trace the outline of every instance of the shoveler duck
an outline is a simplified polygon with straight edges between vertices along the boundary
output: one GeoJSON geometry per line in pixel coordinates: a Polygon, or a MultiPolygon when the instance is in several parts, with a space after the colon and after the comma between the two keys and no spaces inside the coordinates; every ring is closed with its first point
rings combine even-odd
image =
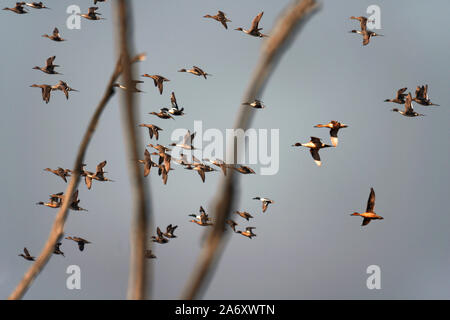
{"type": "Polygon", "coordinates": [[[174,233],[175,229],[179,226],[176,226],[178,225],[172,226],[172,224],[169,224],[166,228],[166,232],[162,234],[167,238],[175,238],[178,236],[174,235],[174,233]]]}
{"type": "Polygon", "coordinates": [[[59,255],[63,255],[61,256],[65,257],[64,252],[63,253],[60,249],[60,247],[62,244],[61,242],[57,242],[59,243],[55,244],[55,248],[54,249],[53,254],[59,255]]]}
{"type": "Polygon", "coordinates": [[[146,149],[145,148],[144,155],[144,160],[138,160],[138,162],[144,164],[144,177],[147,177],[150,172],[152,167],[159,167],[157,166],[159,165],[152,161],[150,152],[146,149]]]}
{"type": "Polygon", "coordinates": [[[255,174],[255,171],[249,167],[247,166],[241,165],[237,165],[239,166],[232,166],[230,167],[237,171],[243,174],[255,174]]]}
{"type": "Polygon", "coordinates": [[[155,125],[151,124],[141,124],[138,126],[143,127],[145,127],[149,129],[149,133],[150,139],[152,139],[154,135],[157,141],[159,137],[159,131],[162,131],[163,129],[155,125]]]}
{"type": "Polygon", "coordinates": [[[384,102],[391,102],[399,104],[404,104],[405,102],[405,97],[408,95],[404,93],[407,89],[406,87],[404,88],[402,88],[397,91],[396,96],[394,99],[385,99],[384,102]]]}
{"type": "Polygon", "coordinates": [[[169,240],[165,238],[162,232],[158,226],[157,228],[157,236],[153,236],[151,237],[153,242],[159,243],[162,244],[169,242],[169,240]]]}
{"type": "Polygon", "coordinates": [[[207,218],[200,216],[201,218],[199,220],[193,219],[189,221],[197,224],[201,226],[211,226],[214,224],[210,222],[209,221],[207,218]]]}
{"type": "Polygon", "coordinates": [[[67,183],[67,181],[66,177],[70,177],[71,170],[67,169],[64,169],[60,167],[58,167],[58,168],[54,170],[50,168],[45,168],[44,171],[52,172],[54,174],[60,177],[67,183]]]}
{"type": "Polygon", "coordinates": [[[146,259],[153,259],[157,258],[152,252],[152,250],[148,250],[150,249],[146,250],[145,251],[144,255],[146,259]]]}
{"type": "Polygon", "coordinates": [[[42,94],[42,99],[48,104],[50,100],[51,95],[52,87],[53,86],[45,84],[37,85],[39,84],[34,84],[29,87],[34,87],[41,88],[42,94]]]}
{"type": "Polygon", "coordinates": [[[330,145],[322,143],[320,138],[315,137],[311,137],[311,141],[305,144],[300,143],[296,142],[293,146],[297,147],[298,146],[302,146],[310,148],[310,152],[317,166],[321,166],[322,164],[319,154],[319,150],[322,148],[333,147],[330,145]]]}
{"type": "MultiPolygon", "coordinates": [[[[191,216],[195,218],[197,220],[205,222],[209,222],[212,220],[201,205],[199,209],[200,214],[199,215],[193,214],[189,214],[189,216],[191,216]]],[[[191,220],[190,222],[196,222],[191,220]]],[[[196,223],[198,224],[197,221],[196,223]]]]}
{"type": "Polygon", "coordinates": [[[196,134],[196,132],[195,132],[191,134],[189,130],[187,130],[187,132],[183,139],[183,142],[180,144],[174,143],[170,144],[170,146],[174,146],[187,150],[195,150],[195,149],[192,144],[196,134]]]}
{"type": "Polygon", "coordinates": [[[262,211],[263,213],[266,212],[267,209],[269,204],[275,203],[274,202],[274,201],[267,198],[258,197],[254,197],[253,200],[258,200],[262,202],[262,211]]]}
{"type": "Polygon", "coordinates": [[[50,197],[49,202],[39,202],[35,204],[40,205],[46,206],[52,208],[58,208],[60,207],[62,203],[61,200],[63,196],[63,192],[59,192],[61,193],[58,193],[50,195],[50,197]]]}
{"type": "Polygon", "coordinates": [[[175,120],[174,116],[173,118],[167,111],[169,110],[166,108],[162,108],[158,113],[156,112],[150,112],[149,114],[155,115],[156,116],[162,119],[171,119],[175,120]]]}
{"type": "Polygon", "coordinates": [[[225,222],[229,225],[234,232],[236,232],[236,226],[239,224],[234,221],[230,219],[227,219],[225,222]]]}
{"type": "Polygon", "coordinates": [[[25,247],[23,251],[24,251],[24,254],[20,254],[17,256],[20,256],[24,258],[26,260],[31,261],[35,261],[35,257],[30,255],[30,254],[26,247],[25,247]]]}
{"type": "Polygon", "coordinates": [[[206,158],[202,160],[210,163],[220,168],[225,176],[227,175],[227,168],[231,167],[223,161],[219,159],[215,159],[211,160],[206,158]]]}
{"type": "Polygon", "coordinates": [[[80,237],[76,237],[68,236],[70,237],[65,237],[65,239],[75,241],[77,244],[80,251],[83,251],[86,244],[91,244],[91,242],[80,237]]]}
{"type": "MultiPolygon", "coordinates": [[[[247,212],[243,211],[242,212],[240,211],[236,211],[233,213],[237,214],[248,221],[249,221],[250,218],[253,218],[253,216],[247,212]]],[[[266,207],[267,209],[267,206],[266,207]]]]}
{"type": "Polygon", "coordinates": [[[87,14],[79,14],[80,16],[89,20],[105,20],[104,18],[98,17],[102,14],[96,12],[97,9],[98,11],[98,7],[90,7],[87,14]]]}
{"type": "Polygon", "coordinates": [[[54,65],[53,63],[56,57],[57,56],[51,56],[53,57],[49,57],[46,61],[46,65],[45,67],[41,67],[37,66],[33,67],[33,69],[40,70],[45,73],[50,74],[61,74],[54,70],[55,67],[59,67],[59,65],[54,65]]]}
{"type": "Polygon", "coordinates": [[[105,177],[104,174],[105,173],[103,169],[106,166],[107,162],[106,160],[101,162],[96,166],[96,172],[94,173],[84,170],[85,181],[86,185],[90,191],[92,184],[92,180],[95,180],[103,182],[107,181],[114,182],[114,181],[105,177]]]}
{"type": "Polygon", "coordinates": [[[160,93],[162,96],[163,90],[163,83],[166,82],[170,81],[170,80],[160,75],[155,75],[143,74],[142,77],[147,77],[153,79],[155,87],[158,87],[160,93]]]}
{"type": "Polygon", "coordinates": [[[197,76],[203,76],[206,80],[207,78],[207,76],[212,76],[212,75],[205,72],[200,68],[194,65],[192,69],[181,69],[177,71],[180,72],[185,72],[190,73],[197,76]]]}
{"type": "MultiPolygon", "coordinates": [[[[133,85],[130,91],[136,93],[143,93],[145,92],[137,88],[137,85],[143,83],[144,83],[144,81],[138,80],[132,80],[132,85],[133,85]]],[[[121,84],[117,83],[116,83],[112,85],[114,86],[112,87],[117,87],[124,90],[127,90],[127,87],[121,84]]]]}
{"type": "Polygon", "coordinates": [[[170,109],[166,108],[162,108],[161,111],[164,111],[175,116],[180,116],[184,115],[184,108],[179,108],[174,92],[172,92],[171,95],[171,103],[172,107],[170,109]]]}
{"type": "Polygon", "coordinates": [[[202,17],[206,18],[210,18],[215,20],[219,22],[223,25],[225,29],[228,29],[227,22],[233,22],[227,18],[225,13],[219,10],[217,14],[213,16],[207,14],[202,17]]]}
{"type": "Polygon", "coordinates": [[[66,97],[66,100],[70,99],[69,98],[69,92],[73,91],[75,92],[79,92],[79,91],[70,87],[69,87],[67,83],[61,80],[57,84],[51,87],[52,91],[58,90],[63,91],[66,97]]]}
{"type": "Polygon", "coordinates": [[[262,17],[264,12],[261,12],[253,19],[251,27],[247,30],[240,27],[235,29],[236,30],[241,31],[249,35],[256,37],[268,37],[268,35],[264,34],[263,34],[259,31],[263,29],[258,27],[260,21],[262,17]]]}
{"type": "Polygon", "coordinates": [[[424,106],[440,106],[437,104],[435,104],[431,102],[428,96],[428,86],[427,84],[422,86],[417,86],[415,94],[415,96],[413,99],[415,102],[424,106]]]}
{"type": "Polygon", "coordinates": [[[241,104],[244,105],[249,106],[255,109],[260,109],[265,108],[265,106],[262,101],[255,99],[254,101],[250,102],[245,102],[241,104]]]}
{"type": "Polygon", "coordinates": [[[324,127],[326,128],[330,128],[330,135],[332,143],[332,144],[335,148],[338,144],[338,133],[339,129],[348,127],[348,125],[340,123],[340,122],[333,120],[326,124],[319,124],[313,127],[320,128],[324,127]]]}
{"type": "Polygon", "coordinates": [[[16,2],[16,3],[15,7],[11,8],[7,8],[6,6],[3,10],[6,10],[11,11],[17,14],[25,14],[29,12],[24,9],[25,2],[16,2]]]}
{"type": "Polygon", "coordinates": [[[36,9],[51,9],[47,7],[42,3],[44,2],[32,2],[30,3],[25,3],[26,6],[36,9]]]}
{"type": "Polygon", "coordinates": [[[375,202],[375,193],[373,188],[371,188],[371,190],[368,201],[367,205],[366,212],[362,213],[355,212],[350,215],[353,216],[360,216],[364,218],[362,224],[362,226],[369,224],[371,220],[380,220],[384,219],[384,218],[376,214],[373,210],[374,210],[375,202]]]}
{"type": "Polygon", "coordinates": [[[242,235],[247,237],[251,239],[257,235],[253,233],[253,229],[257,229],[254,227],[246,227],[245,231],[243,231],[237,230],[236,233],[240,233],[242,235]]]}
{"type": "Polygon", "coordinates": [[[56,42],[59,42],[66,41],[66,39],[63,39],[61,36],[57,27],[55,27],[53,31],[53,34],[51,35],[45,34],[41,36],[44,37],[56,42]]]}
{"type": "Polygon", "coordinates": [[[424,114],[420,114],[414,111],[412,104],[412,98],[411,93],[408,93],[408,94],[405,101],[405,108],[403,111],[396,108],[392,109],[393,112],[397,112],[404,116],[410,117],[425,116],[424,114]]]}

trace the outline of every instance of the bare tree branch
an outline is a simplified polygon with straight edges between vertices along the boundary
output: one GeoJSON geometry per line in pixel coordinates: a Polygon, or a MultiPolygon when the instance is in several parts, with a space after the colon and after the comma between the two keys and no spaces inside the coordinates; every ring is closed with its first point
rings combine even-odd
{"type": "Polygon", "coordinates": [[[131,249],[128,290],[128,299],[145,299],[147,281],[145,252],[146,248],[148,216],[147,215],[147,200],[146,198],[149,193],[146,189],[138,161],[138,145],[140,145],[140,140],[135,130],[137,122],[135,112],[134,95],[131,89],[133,86],[132,82],[133,76],[132,63],[131,65],[130,56],[132,37],[131,26],[132,22],[131,13],[131,1],[119,0],[116,3],[116,7],[118,23],[118,40],[119,54],[122,58],[121,62],[123,70],[123,77],[126,89],[123,95],[122,117],[123,118],[125,143],[127,148],[129,173],[130,179],[134,210],[134,214],[132,219],[131,236],[131,249]]]}
{"type": "MultiPolygon", "coordinates": [[[[288,42],[299,28],[300,22],[304,22],[309,15],[317,6],[315,0],[294,0],[278,19],[268,39],[263,45],[260,57],[242,100],[243,102],[252,101],[261,95],[269,78],[281,56],[286,50],[288,42]]],[[[201,291],[206,285],[207,280],[213,272],[213,265],[218,259],[222,251],[221,248],[225,222],[232,209],[235,198],[235,194],[238,180],[234,176],[233,170],[229,170],[230,174],[224,177],[216,194],[214,209],[215,221],[214,226],[208,235],[198,259],[197,264],[189,281],[182,296],[183,299],[195,299],[200,295],[201,291]]],[[[247,129],[254,111],[249,108],[240,108],[235,124],[234,129],[247,129]]],[[[243,146],[237,145],[236,140],[227,152],[233,152],[243,146]]]]}

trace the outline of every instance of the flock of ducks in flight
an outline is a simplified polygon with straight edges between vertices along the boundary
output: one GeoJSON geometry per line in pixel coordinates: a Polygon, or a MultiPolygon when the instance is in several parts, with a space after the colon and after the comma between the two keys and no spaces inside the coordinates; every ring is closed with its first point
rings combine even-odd
{"type": "MultiPolygon", "coordinates": [[[[196,171],[205,183],[205,173],[217,171],[212,165],[220,169],[225,176],[228,170],[234,170],[242,174],[256,174],[249,166],[228,164],[219,159],[205,159],[201,161],[191,154],[191,161],[182,150],[177,159],[172,156],[170,147],[176,147],[190,151],[195,150],[193,143],[196,132],[192,133],[188,130],[181,143],[173,143],[168,146],[148,144],[147,146],[156,151],[150,153],[146,147],[144,154],[144,159],[137,161],[144,166],[143,174],[146,178],[153,167],[158,167],[158,175],[162,177],[163,184],[167,183],[169,172],[173,170],[170,163],[174,162],[186,169],[196,171]],[[158,156],[158,161],[154,162],[151,156],[158,156]]],[[[417,86],[414,99],[410,92],[406,95],[407,88],[400,88],[394,99],[388,99],[384,101],[404,105],[404,110],[395,108],[391,110],[404,116],[411,117],[424,116],[414,111],[412,105],[413,101],[423,106],[439,106],[430,101],[428,94],[428,85],[417,86]]],[[[294,147],[308,147],[312,157],[317,166],[322,166],[319,150],[323,148],[338,147],[338,131],[349,126],[333,120],[326,124],[316,124],[315,128],[328,128],[332,145],[323,143],[320,138],[312,136],[308,143],[293,143],[294,147]]],[[[185,115],[184,108],[179,106],[174,92],[171,92],[171,107],[161,109],[157,112],[149,113],[161,119],[173,119],[185,115]]],[[[101,182],[114,181],[105,177],[104,168],[108,162],[104,161],[97,165],[95,173],[83,169],[87,165],[82,165],[81,171],[88,189],[91,189],[93,180],[101,182]]],[[[61,80],[56,85],[34,84],[30,87],[41,87],[43,100],[48,103],[52,91],[61,90],[69,100],[69,92],[78,90],[73,89],[65,82],[61,80]]],[[[361,213],[354,212],[350,215],[363,217],[362,227],[368,224],[373,220],[380,220],[384,218],[374,213],[375,199],[375,192],[372,187],[365,212],[361,213]]],[[[349,18],[360,21],[360,30],[351,30],[350,32],[362,35],[364,46],[369,44],[370,38],[383,35],[373,32],[367,28],[368,18],[363,16],[357,17],[353,16],[349,18]]],[[[170,224],[166,227],[166,232],[162,232],[160,227],[156,227],[156,235],[151,237],[153,242],[161,244],[169,243],[169,239],[178,238],[174,233],[178,226],[170,224]]],[[[249,29],[238,28],[234,30],[241,31],[250,36],[262,38],[269,36],[262,33],[259,24],[264,12],[260,12],[253,20],[249,29]]],[[[36,9],[50,9],[41,2],[16,2],[15,7],[2,9],[19,14],[26,14],[25,6],[36,9]]],[[[198,214],[189,214],[193,219],[189,221],[200,226],[213,226],[213,221],[201,205],[198,214]]],[[[243,230],[237,230],[238,223],[231,219],[225,221],[234,232],[242,235],[251,239],[257,235],[252,232],[256,227],[248,226],[243,230]]],[[[48,202],[39,202],[36,204],[54,208],[60,208],[65,195],[61,192],[56,194],[51,194],[48,202]]],[[[37,66],[33,68],[50,75],[61,74],[54,69],[59,66],[54,64],[56,56],[47,58],[45,67],[37,66]]],[[[163,95],[164,83],[170,80],[160,75],[151,75],[146,73],[141,76],[152,79],[160,94],[163,95]]],[[[142,123],[140,127],[147,128],[150,139],[159,139],[159,132],[164,130],[157,125],[142,123]]],[[[205,79],[211,75],[196,65],[189,69],[181,68],[178,72],[190,73],[205,79]]],[[[203,17],[219,21],[226,30],[230,21],[224,12],[219,11],[216,15],[205,15],[203,17]]],[[[45,170],[58,176],[66,182],[72,171],[59,167],[55,169],[47,168],[45,170]]],[[[144,93],[136,86],[145,82],[140,80],[132,80],[133,87],[129,88],[116,82],[113,87],[138,93],[144,93]]],[[[97,7],[90,7],[87,14],[79,15],[89,20],[101,20],[97,7]]],[[[77,211],[88,211],[79,206],[78,191],[77,189],[71,199],[70,209],[77,211]]],[[[58,28],[54,28],[52,35],[45,34],[41,36],[56,42],[66,41],[60,34],[58,28]]],[[[245,101],[242,105],[256,109],[262,109],[266,107],[261,100],[245,101]]],[[[84,246],[90,242],[80,237],[66,237],[65,239],[75,241],[78,245],[80,251],[84,251],[84,246]]],[[[253,197],[262,203],[262,212],[266,212],[269,205],[275,201],[262,197],[253,197]]],[[[254,217],[246,211],[236,211],[233,213],[248,221],[254,217]]],[[[34,261],[35,257],[31,256],[28,250],[24,247],[24,253],[19,255],[27,260],[34,261]]],[[[54,254],[65,255],[60,249],[61,243],[55,245],[54,254]]],[[[148,259],[157,258],[151,250],[146,250],[145,255],[148,259]]],[[[106,2],[106,0],[94,0],[94,5],[98,2],[106,2]]]]}

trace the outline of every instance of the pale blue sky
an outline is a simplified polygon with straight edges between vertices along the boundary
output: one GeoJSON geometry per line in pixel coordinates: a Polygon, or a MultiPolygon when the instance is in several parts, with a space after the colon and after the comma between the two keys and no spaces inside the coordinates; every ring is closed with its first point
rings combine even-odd
{"type": "MultiPolygon", "coordinates": [[[[257,237],[250,240],[234,233],[230,238],[215,275],[204,295],[207,299],[381,299],[450,298],[450,252],[448,227],[450,219],[446,198],[449,194],[449,74],[447,70],[450,44],[447,40],[449,2],[437,1],[434,6],[418,1],[323,1],[322,9],[310,19],[274,72],[262,98],[268,108],[256,112],[252,125],[256,129],[280,129],[280,172],[272,176],[241,176],[238,210],[247,210],[256,218],[248,222],[236,216],[239,227],[255,225],[257,237]],[[434,108],[415,107],[427,117],[408,119],[390,111],[394,106],[382,100],[393,97],[396,89],[407,86],[413,93],[416,85],[429,84],[430,98],[442,106],[434,108]],[[321,151],[323,167],[316,167],[307,149],[290,147],[294,142],[308,142],[310,135],[328,140],[328,130],[312,128],[333,119],[346,123],[350,127],[341,131],[338,148],[321,151]],[[370,4],[380,4],[383,37],[372,39],[368,46],[362,47],[360,37],[347,32],[359,25],[348,18],[352,15],[363,15],[370,4]],[[348,216],[365,208],[371,186],[376,192],[376,212],[385,218],[361,229],[361,218],[348,216]],[[373,264],[380,265],[382,274],[382,290],[366,289],[366,268],[373,264]],[[266,196],[276,201],[263,215],[258,201],[251,200],[256,195],[266,196]]],[[[1,87],[2,109],[0,140],[3,148],[0,229],[0,297],[6,298],[31,264],[17,256],[25,245],[36,256],[47,238],[56,210],[34,205],[52,193],[66,190],[66,183],[41,169],[48,167],[71,167],[80,141],[90,116],[101,96],[115,60],[114,27],[110,1],[99,5],[104,21],[82,21],[81,30],[68,30],[65,26],[67,5],[78,4],[85,12],[93,1],[45,1],[53,9],[21,15],[0,11],[0,34],[2,41],[1,87]],[[56,83],[61,78],[80,91],[71,94],[68,102],[61,93],[53,94],[48,106],[41,99],[40,90],[28,87],[34,83],[56,83]],[[62,76],[47,75],[31,68],[54,54],[62,76]],[[55,43],[40,36],[51,31],[56,25],[68,42],[55,43]]],[[[134,0],[135,51],[148,53],[148,59],[139,65],[139,73],[160,74],[170,79],[161,97],[149,78],[141,87],[146,93],[139,96],[139,122],[153,123],[163,128],[159,142],[168,145],[171,131],[177,128],[192,128],[195,120],[203,120],[203,128],[231,128],[250,73],[255,65],[262,40],[232,30],[237,27],[248,27],[255,14],[265,11],[260,25],[268,32],[287,1],[252,0],[238,1],[198,0],[194,1],[154,1],[134,0]],[[186,116],[173,120],[161,120],[147,114],[169,104],[170,91],[175,91],[179,103],[185,107],[186,116]],[[197,65],[214,75],[207,80],[176,72],[181,68],[197,65]],[[226,12],[232,21],[227,31],[217,21],[201,18],[218,10],[226,12]]],[[[114,97],[102,117],[85,159],[89,169],[106,159],[108,175],[115,183],[94,183],[91,191],[80,185],[80,205],[88,209],[87,213],[71,212],[66,227],[66,234],[80,236],[93,242],[82,253],[68,240],[61,247],[67,257],[54,256],[26,294],[27,299],[121,299],[126,297],[129,255],[130,197],[118,97],[114,97]],[[65,288],[66,268],[72,264],[80,265],[82,273],[82,289],[70,291],[65,288]]],[[[176,224],[178,237],[165,245],[155,245],[153,297],[161,299],[178,298],[199,254],[203,228],[188,222],[188,214],[196,212],[201,204],[208,210],[221,177],[221,172],[208,174],[204,185],[195,172],[175,168],[165,187],[154,171],[150,174],[151,203],[156,225],[176,224]]],[[[147,131],[142,128],[142,142],[150,143],[147,131]]]]}

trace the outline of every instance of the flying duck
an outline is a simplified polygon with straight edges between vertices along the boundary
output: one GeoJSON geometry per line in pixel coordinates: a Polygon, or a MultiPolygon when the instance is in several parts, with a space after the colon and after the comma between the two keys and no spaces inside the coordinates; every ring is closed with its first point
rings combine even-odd
{"type": "Polygon", "coordinates": [[[192,69],[181,69],[177,71],[180,72],[185,72],[190,73],[197,76],[203,76],[206,80],[207,78],[207,76],[212,76],[212,75],[205,72],[200,68],[194,65],[192,69]]]}
{"type": "Polygon", "coordinates": [[[296,142],[293,146],[297,147],[298,146],[302,146],[310,148],[310,152],[317,166],[321,166],[322,164],[319,154],[319,150],[322,148],[332,147],[333,146],[322,143],[320,138],[315,137],[311,137],[311,141],[305,144],[300,143],[296,142]]]}
{"type": "Polygon", "coordinates": [[[333,120],[326,124],[319,124],[313,127],[320,128],[324,127],[326,128],[330,128],[330,135],[332,143],[332,144],[335,148],[338,144],[338,133],[339,129],[348,127],[348,125],[340,123],[340,122],[333,120]]]}
{"type": "Polygon", "coordinates": [[[179,226],[172,226],[172,224],[169,224],[166,228],[166,232],[162,234],[166,237],[169,238],[174,238],[178,237],[174,234],[175,229],[179,226]]]}
{"type": "Polygon", "coordinates": [[[146,149],[145,148],[144,155],[144,160],[138,160],[138,162],[144,164],[144,177],[147,177],[152,167],[156,167],[159,165],[152,161],[150,152],[146,149]]]}
{"type": "Polygon", "coordinates": [[[414,111],[412,104],[412,98],[411,93],[408,93],[408,94],[405,101],[405,108],[403,111],[396,108],[392,109],[393,112],[397,112],[404,116],[410,117],[425,116],[424,114],[420,114],[414,111]]]}
{"type": "Polygon", "coordinates": [[[102,14],[96,12],[97,9],[98,11],[98,7],[90,7],[87,14],[79,14],[80,16],[85,18],[89,20],[106,20],[103,18],[101,18],[98,16],[102,14]]]}
{"type": "Polygon", "coordinates": [[[146,259],[153,259],[157,258],[152,252],[152,250],[145,250],[145,254],[144,254],[146,259]]]}
{"type": "Polygon", "coordinates": [[[32,2],[30,3],[25,3],[26,6],[36,9],[51,9],[47,7],[42,3],[44,2],[32,2]]]}
{"type": "Polygon", "coordinates": [[[254,101],[250,102],[245,102],[241,104],[244,105],[249,106],[256,109],[260,109],[265,108],[265,106],[262,101],[255,99],[254,101]]]}
{"type": "Polygon", "coordinates": [[[236,166],[232,166],[230,167],[237,171],[243,174],[255,174],[255,171],[249,167],[247,166],[240,165],[236,166]]]}
{"type": "Polygon", "coordinates": [[[79,250],[82,251],[84,250],[85,244],[90,244],[91,242],[80,237],[74,237],[68,236],[70,237],[65,237],[65,239],[70,240],[77,242],[79,250]]]}
{"type": "MultiPolygon", "coordinates": [[[[131,90],[129,91],[136,93],[143,93],[145,92],[137,88],[137,85],[141,83],[144,83],[144,81],[138,80],[131,80],[132,84],[131,90]]],[[[124,90],[127,90],[127,87],[123,85],[118,83],[114,83],[113,86],[113,87],[117,87],[124,90]]]]}
{"type": "Polygon", "coordinates": [[[233,22],[227,18],[225,13],[219,10],[217,14],[213,16],[212,16],[208,14],[203,16],[205,18],[210,18],[215,20],[219,22],[223,25],[225,29],[228,29],[227,22],[233,22]]]}
{"type": "Polygon", "coordinates": [[[263,12],[261,12],[253,19],[251,27],[247,30],[240,27],[235,29],[236,30],[241,31],[249,35],[256,37],[268,37],[268,35],[263,34],[259,31],[263,29],[264,28],[259,28],[258,25],[263,15],[263,12]]]}
{"type": "Polygon", "coordinates": [[[267,198],[255,197],[254,196],[253,200],[260,200],[262,203],[262,212],[265,212],[267,209],[269,204],[275,203],[274,202],[274,201],[267,198]]]}
{"type": "Polygon", "coordinates": [[[150,139],[152,139],[154,135],[157,141],[159,137],[159,131],[160,131],[164,130],[155,125],[149,124],[141,124],[138,126],[143,127],[145,127],[149,129],[149,133],[150,139]]]}
{"type": "Polygon", "coordinates": [[[225,222],[229,225],[234,232],[236,232],[236,226],[239,224],[234,221],[230,219],[227,219],[225,222]]]}
{"type": "Polygon", "coordinates": [[[35,261],[35,257],[31,256],[29,252],[26,247],[25,247],[23,251],[24,251],[25,254],[20,254],[17,256],[21,256],[26,260],[31,261],[35,261]]]}
{"type": "Polygon", "coordinates": [[[54,174],[60,177],[67,183],[67,181],[66,177],[70,177],[71,170],[67,169],[64,169],[60,167],[58,167],[58,168],[54,170],[50,168],[45,168],[44,171],[52,172],[54,174]]]}
{"type": "Polygon", "coordinates": [[[62,244],[61,242],[57,242],[59,243],[55,244],[55,248],[54,249],[53,254],[59,255],[63,255],[61,256],[65,257],[64,252],[63,253],[60,249],[60,247],[62,244]]]}
{"type": "Polygon", "coordinates": [[[70,87],[69,87],[67,83],[61,80],[57,84],[51,87],[52,91],[58,90],[62,91],[65,95],[67,101],[69,98],[69,92],[73,91],[75,92],[79,92],[79,91],[70,87]]]}
{"type": "Polygon", "coordinates": [[[417,86],[415,94],[415,98],[413,98],[414,101],[424,106],[440,106],[437,104],[435,104],[431,102],[428,96],[428,86],[427,84],[422,86],[417,86]]]}
{"type": "MultiPolygon", "coordinates": [[[[233,213],[237,214],[248,221],[249,221],[250,218],[253,218],[253,216],[247,212],[243,211],[244,212],[238,211],[236,211],[233,213]]],[[[267,206],[266,207],[267,209],[267,206]]]]}
{"type": "Polygon", "coordinates": [[[396,96],[394,99],[385,99],[384,102],[391,102],[399,104],[404,104],[405,102],[405,97],[408,95],[404,93],[407,89],[406,87],[404,88],[402,88],[397,91],[396,96]]]}
{"type": "Polygon", "coordinates": [[[236,231],[236,233],[240,233],[242,235],[247,237],[251,239],[257,235],[255,234],[254,234],[252,230],[257,228],[253,227],[246,227],[245,231],[239,231],[241,230],[236,231]]]}
{"type": "Polygon", "coordinates": [[[181,144],[173,143],[169,145],[179,147],[183,149],[190,150],[195,150],[192,143],[193,143],[193,140],[196,134],[196,132],[195,132],[191,134],[189,130],[187,130],[187,132],[183,139],[183,141],[181,144]]]}
{"type": "Polygon", "coordinates": [[[162,96],[163,90],[163,83],[169,81],[171,81],[170,80],[160,75],[153,75],[145,74],[141,76],[151,78],[153,79],[155,87],[158,87],[160,93],[162,96]]]}
{"type": "Polygon", "coordinates": [[[371,220],[380,220],[385,219],[382,217],[377,215],[373,210],[374,210],[375,202],[375,193],[373,188],[371,188],[371,190],[368,201],[367,205],[366,212],[362,213],[355,212],[350,215],[353,216],[360,216],[364,218],[362,224],[362,226],[369,224],[371,220]]]}
{"type": "Polygon", "coordinates": [[[55,27],[53,31],[53,34],[51,35],[45,34],[41,36],[44,37],[45,37],[53,41],[58,42],[66,41],[66,39],[63,39],[60,34],[58,28],[55,27]]]}
{"type": "Polygon", "coordinates": [[[51,85],[44,84],[40,85],[34,84],[29,87],[34,87],[41,88],[42,94],[42,99],[48,104],[50,100],[51,95],[52,87],[51,85]]]}
{"type": "Polygon", "coordinates": [[[25,4],[25,2],[16,2],[16,3],[15,7],[11,8],[7,8],[7,7],[2,10],[8,10],[13,12],[17,14],[24,14],[28,13],[23,7],[25,4]]]}
{"type": "Polygon", "coordinates": [[[158,226],[157,229],[157,235],[151,237],[153,242],[156,242],[162,244],[169,242],[169,240],[165,238],[162,232],[158,226]]]}

